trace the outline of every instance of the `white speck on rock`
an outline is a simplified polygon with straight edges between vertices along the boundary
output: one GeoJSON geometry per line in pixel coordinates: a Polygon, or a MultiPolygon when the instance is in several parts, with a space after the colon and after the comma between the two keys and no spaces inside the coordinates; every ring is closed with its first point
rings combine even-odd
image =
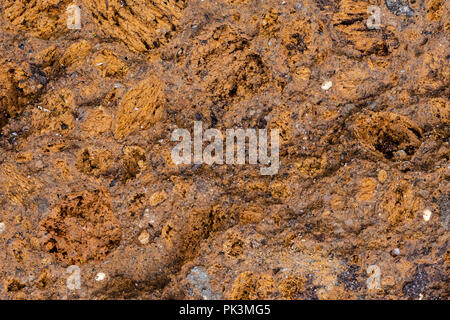
{"type": "Polygon", "coordinates": [[[95,281],[103,281],[106,277],[105,273],[101,272],[99,272],[95,277],[95,281]]]}
{"type": "Polygon", "coordinates": [[[423,212],[423,218],[426,222],[430,220],[432,215],[432,214],[431,210],[427,209],[426,208],[423,212]]]}
{"type": "Polygon", "coordinates": [[[5,230],[5,224],[2,222],[0,222],[0,234],[2,234],[5,230]]]}
{"type": "Polygon", "coordinates": [[[325,90],[329,90],[332,86],[332,81],[325,81],[321,86],[322,89],[325,90]]]}

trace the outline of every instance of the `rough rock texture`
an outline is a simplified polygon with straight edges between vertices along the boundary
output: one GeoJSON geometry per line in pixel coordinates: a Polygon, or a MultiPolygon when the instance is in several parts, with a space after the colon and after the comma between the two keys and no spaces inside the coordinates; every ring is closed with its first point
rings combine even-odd
{"type": "Polygon", "coordinates": [[[80,0],[82,30],[67,29],[67,7],[71,1],[4,0],[0,7],[0,299],[130,298],[139,299],[448,299],[449,252],[449,138],[450,128],[449,1],[438,0],[315,0],[293,1],[221,0],[216,2],[195,0],[80,0]],[[176,127],[192,130],[194,121],[202,120],[204,128],[263,128],[280,130],[280,170],[275,176],[260,176],[259,165],[175,165],[171,159],[171,133],[176,127]],[[370,4],[380,6],[381,29],[369,29],[366,24],[370,4]],[[79,274],[79,287],[70,285],[79,274]]]}

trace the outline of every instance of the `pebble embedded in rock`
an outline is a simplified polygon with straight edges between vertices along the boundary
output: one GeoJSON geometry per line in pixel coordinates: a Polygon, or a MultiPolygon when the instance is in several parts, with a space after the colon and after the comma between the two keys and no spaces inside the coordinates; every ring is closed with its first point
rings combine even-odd
{"type": "Polygon", "coordinates": [[[326,91],[330,89],[332,86],[332,81],[325,81],[321,86],[322,89],[326,91]]]}
{"type": "Polygon", "coordinates": [[[0,234],[4,233],[5,229],[5,225],[2,221],[0,224],[0,234]]]}
{"type": "Polygon", "coordinates": [[[384,170],[380,170],[377,177],[378,177],[378,179],[380,183],[384,183],[387,177],[387,172],[384,170]]]}
{"type": "Polygon", "coordinates": [[[426,208],[423,212],[423,218],[427,223],[431,218],[432,214],[431,210],[427,209],[426,208]]]}
{"type": "Polygon", "coordinates": [[[101,272],[97,273],[95,277],[95,281],[103,281],[106,277],[105,273],[101,272]]]}
{"type": "Polygon", "coordinates": [[[400,251],[399,248],[396,248],[391,251],[391,255],[395,257],[396,256],[400,255],[400,251]]]}
{"type": "Polygon", "coordinates": [[[138,239],[140,243],[144,245],[149,243],[149,236],[148,232],[144,230],[139,236],[138,239]]]}

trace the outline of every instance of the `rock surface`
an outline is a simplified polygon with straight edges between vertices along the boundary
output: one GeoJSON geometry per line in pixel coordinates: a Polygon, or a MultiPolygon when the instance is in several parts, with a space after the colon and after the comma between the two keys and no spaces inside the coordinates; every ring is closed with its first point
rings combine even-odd
{"type": "Polygon", "coordinates": [[[4,0],[0,8],[0,299],[221,299],[448,299],[449,245],[449,139],[450,127],[449,2],[441,0],[322,0],[318,1],[196,0],[80,0],[81,30],[67,28],[69,1],[4,0]],[[171,159],[171,132],[176,128],[192,129],[194,121],[202,121],[204,129],[252,128],[280,130],[280,171],[274,176],[262,176],[256,165],[175,165],[171,159]],[[380,28],[367,28],[369,5],[380,6],[380,28]],[[424,210],[430,210],[429,218],[424,220],[424,210]]]}

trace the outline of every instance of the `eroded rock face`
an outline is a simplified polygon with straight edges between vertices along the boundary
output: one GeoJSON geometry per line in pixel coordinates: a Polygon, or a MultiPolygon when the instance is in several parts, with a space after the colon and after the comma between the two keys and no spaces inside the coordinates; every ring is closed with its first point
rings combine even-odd
{"type": "Polygon", "coordinates": [[[27,104],[30,103],[38,92],[42,91],[43,87],[47,84],[47,79],[41,70],[35,64],[24,64],[20,66],[14,63],[10,62],[10,59],[4,59],[0,55],[0,64],[2,65],[2,69],[0,72],[0,128],[2,128],[7,122],[9,118],[15,118],[20,115],[21,115],[27,104]]]}
{"type": "Polygon", "coordinates": [[[378,1],[381,28],[368,28],[369,4],[365,1],[268,1],[224,0],[214,3],[208,1],[80,0],[81,30],[67,29],[67,7],[72,1],[9,1],[4,1],[0,32],[0,298],[149,299],[375,299],[447,299],[449,200],[449,94],[450,68],[448,63],[449,3],[444,1],[378,1]],[[175,128],[185,128],[192,134],[194,121],[202,121],[203,129],[278,129],[280,134],[280,169],[274,176],[262,176],[256,165],[176,165],[171,159],[171,135],[175,128]],[[67,279],[80,272],[80,286],[67,287],[67,279]]]}
{"type": "Polygon", "coordinates": [[[1,86],[0,90],[1,94],[0,107],[0,129],[6,124],[9,117],[10,116],[9,111],[10,106],[17,104],[17,97],[15,94],[13,86],[11,82],[10,78],[6,72],[4,72],[0,75],[1,79],[1,86]]]}
{"type": "Polygon", "coordinates": [[[355,135],[360,139],[361,143],[365,145],[372,150],[380,153],[387,159],[391,159],[396,156],[399,157],[399,152],[405,153],[407,157],[413,156],[421,144],[422,132],[419,126],[407,118],[399,115],[380,112],[376,114],[370,114],[366,116],[362,116],[356,120],[355,127],[355,135]]]}
{"type": "Polygon", "coordinates": [[[149,77],[138,84],[123,97],[118,108],[116,115],[116,125],[114,134],[117,139],[122,139],[137,131],[151,127],[156,123],[162,120],[165,113],[165,106],[164,95],[160,81],[154,77],[149,77]]]}
{"type": "Polygon", "coordinates": [[[159,0],[155,1],[135,0],[111,0],[107,1],[99,0],[85,0],[84,4],[93,18],[93,20],[106,35],[121,41],[131,50],[140,52],[144,52],[165,45],[173,36],[178,31],[179,21],[187,4],[187,0],[159,0]]]}
{"type": "Polygon", "coordinates": [[[17,1],[13,0],[6,0],[3,5],[3,14],[5,19],[9,24],[6,25],[8,28],[11,24],[14,29],[27,32],[31,35],[41,37],[46,39],[53,38],[67,31],[66,24],[67,19],[66,10],[68,6],[72,1],[68,0],[51,0],[47,1],[31,0],[33,1],[21,0],[17,1]]]}
{"type": "Polygon", "coordinates": [[[47,235],[42,238],[42,246],[45,251],[55,256],[56,259],[66,265],[82,264],[92,260],[100,261],[105,259],[107,255],[120,244],[121,234],[120,225],[118,220],[112,211],[111,204],[106,193],[96,190],[92,192],[83,192],[66,196],[54,210],[42,220],[41,227],[47,235]]]}

